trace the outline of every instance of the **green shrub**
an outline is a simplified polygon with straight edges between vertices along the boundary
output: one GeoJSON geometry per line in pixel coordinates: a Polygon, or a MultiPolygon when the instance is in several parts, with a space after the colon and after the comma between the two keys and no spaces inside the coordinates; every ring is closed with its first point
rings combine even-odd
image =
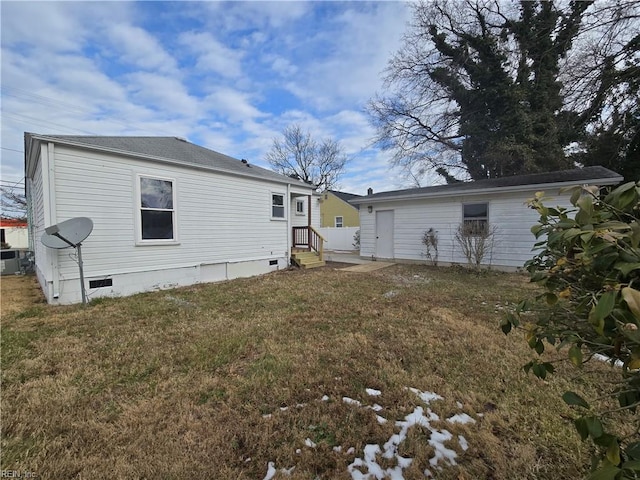
{"type": "MultiPolygon", "coordinates": [[[[532,227],[532,232],[539,241],[536,245],[542,251],[525,265],[531,276],[531,280],[545,289],[536,299],[523,301],[502,320],[501,327],[505,335],[515,327],[525,329],[529,346],[540,355],[547,344],[566,350],[568,359],[578,368],[598,355],[605,355],[613,365],[618,365],[619,378],[610,385],[602,385],[602,398],[588,401],[574,392],[566,392],[562,399],[579,414],[574,420],[576,428],[583,440],[591,438],[601,454],[594,464],[593,479],[621,479],[640,478],[640,422],[635,412],[640,404],[640,183],[629,182],[607,193],[596,187],[579,187],[572,190],[570,209],[546,207],[541,192],[528,204],[540,214],[539,223],[532,227]],[[633,433],[617,432],[609,420],[615,415],[628,416],[633,433]],[[617,405],[606,409],[598,408],[603,398],[614,399],[617,405]]],[[[554,371],[553,363],[535,359],[523,367],[542,379],[554,371]]]]}

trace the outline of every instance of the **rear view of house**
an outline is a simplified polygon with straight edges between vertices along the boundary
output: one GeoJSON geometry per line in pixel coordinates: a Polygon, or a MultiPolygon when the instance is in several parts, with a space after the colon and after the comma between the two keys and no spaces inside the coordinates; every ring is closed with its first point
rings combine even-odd
{"type": "Polygon", "coordinates": [[[423,262],[435,259],[433,244],[429,253],[423,241],[424,236],[431,234],[437,243],[437,259],[440,264],[463,264],[468,262],[462,248],[455,235],[461,229],[473,243],[480,232],[491,229],[493,236],[481,263],[512,271],[519,268],[534,255],[532,249],[536,240],[530,230],[531,226],[536,223],[539,214],[527,207],[526,202],[538,191],[544,191],[548,205],[570,207],[570,194],[560,190],[564,188],[586,184],[602,186],[614,185],[624,180],[621,176],[603,167],[595,167],[549,173],[534,174],[377,193],[355,199],[350,202],[360,206],[360,256],[368,258],[392,259],[398,261],[423,262]]]}
{"type": "Polygon", "coordinates": [[[36,274],[48,301],[63,304],[79,302],[81,297],[78,269],[72,249],[56,250],[45,247],[39,240],[47,227],[75,217],[89,217],[93,222],[93,233],[81,244],[88,298],[125,295],[149,290],[256,275],[287,267],[290,260],[294,229],[308,228],[319,223],[319,204],[313,193],[313,186],[174,137],[101,137],[40,135],[25,133],[25,168],[27,199],[30,205],[29,223],[34,245],[36,274]]]}

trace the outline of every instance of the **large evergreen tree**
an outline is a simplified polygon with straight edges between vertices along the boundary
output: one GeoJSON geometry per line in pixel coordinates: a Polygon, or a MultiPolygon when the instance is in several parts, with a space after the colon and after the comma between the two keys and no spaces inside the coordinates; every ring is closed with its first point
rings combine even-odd
{"type": "MultiPolygon", "coordinates": [[[[577,160],[596,164],[584,154],[590,147],[595,129],[589,126],[598,115],[612,117],[607,109],[614,90],[619,95],[624,69],[631,78],[639,60],[633,56],[637,35],[633,30],[637,7],[632,3],[620,2],[600,8],[589,2],[564,3],[560,6],[548,1],[527,1],[518,5],[485,0],[437,1],[414,4],[413,20],[405,37],[402,49],[393,56],[386,71],[385,84],[388,93],[372,100],[368,106],[372,120],[378,131],[377,140],[382,147],[394,152],[394,165],[403,167],[415,177],[415,172],[437,171],[449,181],[460,178],[478,179],[571,168],[577,160]],[[580,76],[570,69],[575,65],[590,66],[589,76],[580,76]],[[615,30],[617,43],[604,44],[597,39],[608,38],[615,30]],[[569,147],[582,157],[568,155],[569,147]],[[597,56],[589,49],[599,45],[597,56]],[[621,67],[622,56],[629,64],[621,67]],[[577,40],[580,48],[574,49],[577,40]]],[[[620,141],[628,142],[628,133],[620,141]]]]}

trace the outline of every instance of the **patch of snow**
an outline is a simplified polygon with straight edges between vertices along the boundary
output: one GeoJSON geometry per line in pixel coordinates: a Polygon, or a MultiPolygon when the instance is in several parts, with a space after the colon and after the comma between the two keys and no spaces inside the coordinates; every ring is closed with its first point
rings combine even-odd
{"type": "Polygon", "coordinates": [[[263,480],[269,480],[273,479],[273,478],[277,472],[274,462],[268,462],[268,469],[266,474],[263,480]]]}
{"type": "Polygon", "coordinates": [[[272,418],[272,414],[263,414],[262,417],[263,418],[267,419],[272,418]]]}
{"type": "Polygon", "coordinates": [[[456,404],[459,409],[462,409],[463,408],[463,404],[461,402],[457,401],[456,404]]]}
{"type": "Polygon", "coordinates": [[[342,446],[334,446],[333,448],[333,452],[334,451],[338,453],[341,453],[342,449],[342,446]]]}
{"type": "Polygon", "coordinates": [[[429,477],[427,478],[433,477],[433,476],[432,472],[429,469],[425,469],[424,472],[425,477],[429,477]]]}
{"type": "Polygon", "coordinates": [[[280,407],[281,412],[282,411],[284,411],[288,410],[289,407],[285,406],[286,407],[280,407]]]}
{"type": "Polygon", "coordinates": [[[330,397],[327,395],[323,395],[323,398],[322,396],[321,401],[325,402],[329,401],[330,397]]]}
{"type": "Polygon", "coordinates": [[[295,453],[299,455],[303,452],[302,451],[301,449],[296,449],[295,453]]]}
{"type": "Polygon", "coordinates": [[[369,396],[380,396],[382,392],[379,390],[378,390],[371,388],[366,388],[365,391],[369,396]]]}
{"type": "Polygon", "coordinates": [[[388,420],[385,418],[379,415],[376,415],[376,420],[377,418],[378,423],[383,424],[387,423],[388,420]]]}
{"type": "Polygon", "coordinates": [[[383,410],[383,407],[378,404],[373,404],[375,405],[366,407],[372,410],[377,412],[383,410]]]}
{"type": "Polygon", "coordinates": [[[291,475],[295,468],[295,466],[288,469],[283,468],[281,471],[282,473],[288,476],[292,476],[291,475]]]}
{"type": "Polygon", "coordinates": [[[424,403],[428,405],[431,401],[444,399],[441,396],[435,393],[427,391],[423,392],[415,388],[409,387],[408,390],[409,390],[418,396],[424,403]]]}
{"type": "Polygon", "coordinates": [[[306,403],[298,403],[297,405],[296,403],[296,408],[302,408],[306,406],[306,403]]]}
{"type": "Polygon", "coordinates": [[[316,448],[317,444],[313,442],[310,438],[307,438],[305,441],[305,445],[311,448],[316,448]]]}
{"type": "Polygon", "coordinates": [[[388,298],[392,298],[398,295],[399,292],[394,290],[392,290],[383,294],[383,297],[388,298]]]}
{"type": "Polygon", "coordinates": [[[461,413],[463,414],[456,414],[449,418],[447,418],[447,422],[454,424],[455,423],[465,424],[470,423],[475,423],[475,420],[467,414],[465,413],[461,413]]]}
{"type": "Polygon", "coordinates": [[[468,443],[465,437],[459,434],[458,439],[460,446],[464,452],[465,451],[468,450],[468,443]]]}
{"type": "MultiPolygon", "coordinates": [[[[592,357],[595,359],[604,362],[611,363],[611,358],[605,355],[600,354],[596,354],[592,357]]],[[[616,360],[614,363],[615,367],[622,368],[624,364],[621,360],[616,360]]]]}
{"type": "Polygon", "coordinates": [[[346,454],[350,455],[355,453],[355,447],[351,447],[347,450],[346,454]]]}
{"type": "Polygon", "coordinates": [[[343,399],[342,399],[344,403],[360,406],[362,405],[360,401],[347,397],[343,397],[343,399]]]}
{"type": "Polygon", "coordinates": [[[429,440],[429,444],[435,448],[435,455],[429,461],[432,466],[436,466],[440,460],[444,460],[448,461],[450,465],[454,466],[457,464],[455,460],[457,456],[456,452],[444,446],[444,442],[452,439],[452,434],[446,430],[432,430],[431,438],[429,440]]]}

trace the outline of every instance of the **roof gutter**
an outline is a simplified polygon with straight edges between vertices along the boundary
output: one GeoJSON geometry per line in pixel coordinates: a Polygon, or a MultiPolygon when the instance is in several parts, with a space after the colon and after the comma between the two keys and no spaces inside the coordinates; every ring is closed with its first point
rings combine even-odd
{"type": "Polygon", "coordinates": [[[600,185],[609,185],[619,183],[624,180],[622,176],[611,178],[597,178],[581,181],[569,181],[538,184],[531,184],[502,187],[482,188],[478,188],[466,190],[456,190],[428,193],[403,194],[375,197],[366,197],[350,200],[349,203],[354,204],[369,204],[393,201],[416,200],[421,199],[442,198],[482,194],[503,193],[533,190],[538,191],[551,188],[556,189],[573,186],[589,184],[600,185]]]}
{"type": "Polygon", "coordinates": [[[36,140],[71,146],[83,149],[97,151],[125,156],[138,159],[149,160],[185,167],[220,173],[235,176],[239,176],[256,180],[278,183],[304,188],[314,189],[312,186],[300,181],[286,181],[288,177],[284,176],[282,180],[271,178],[265,178],[257,175],[253,175],[211,166],[182,162],[164,157],[159,157],[111,148],[91,145],[57,138],[49,137],[45,135],[29,134],[31,139],[31,145],[36,140]]]}

